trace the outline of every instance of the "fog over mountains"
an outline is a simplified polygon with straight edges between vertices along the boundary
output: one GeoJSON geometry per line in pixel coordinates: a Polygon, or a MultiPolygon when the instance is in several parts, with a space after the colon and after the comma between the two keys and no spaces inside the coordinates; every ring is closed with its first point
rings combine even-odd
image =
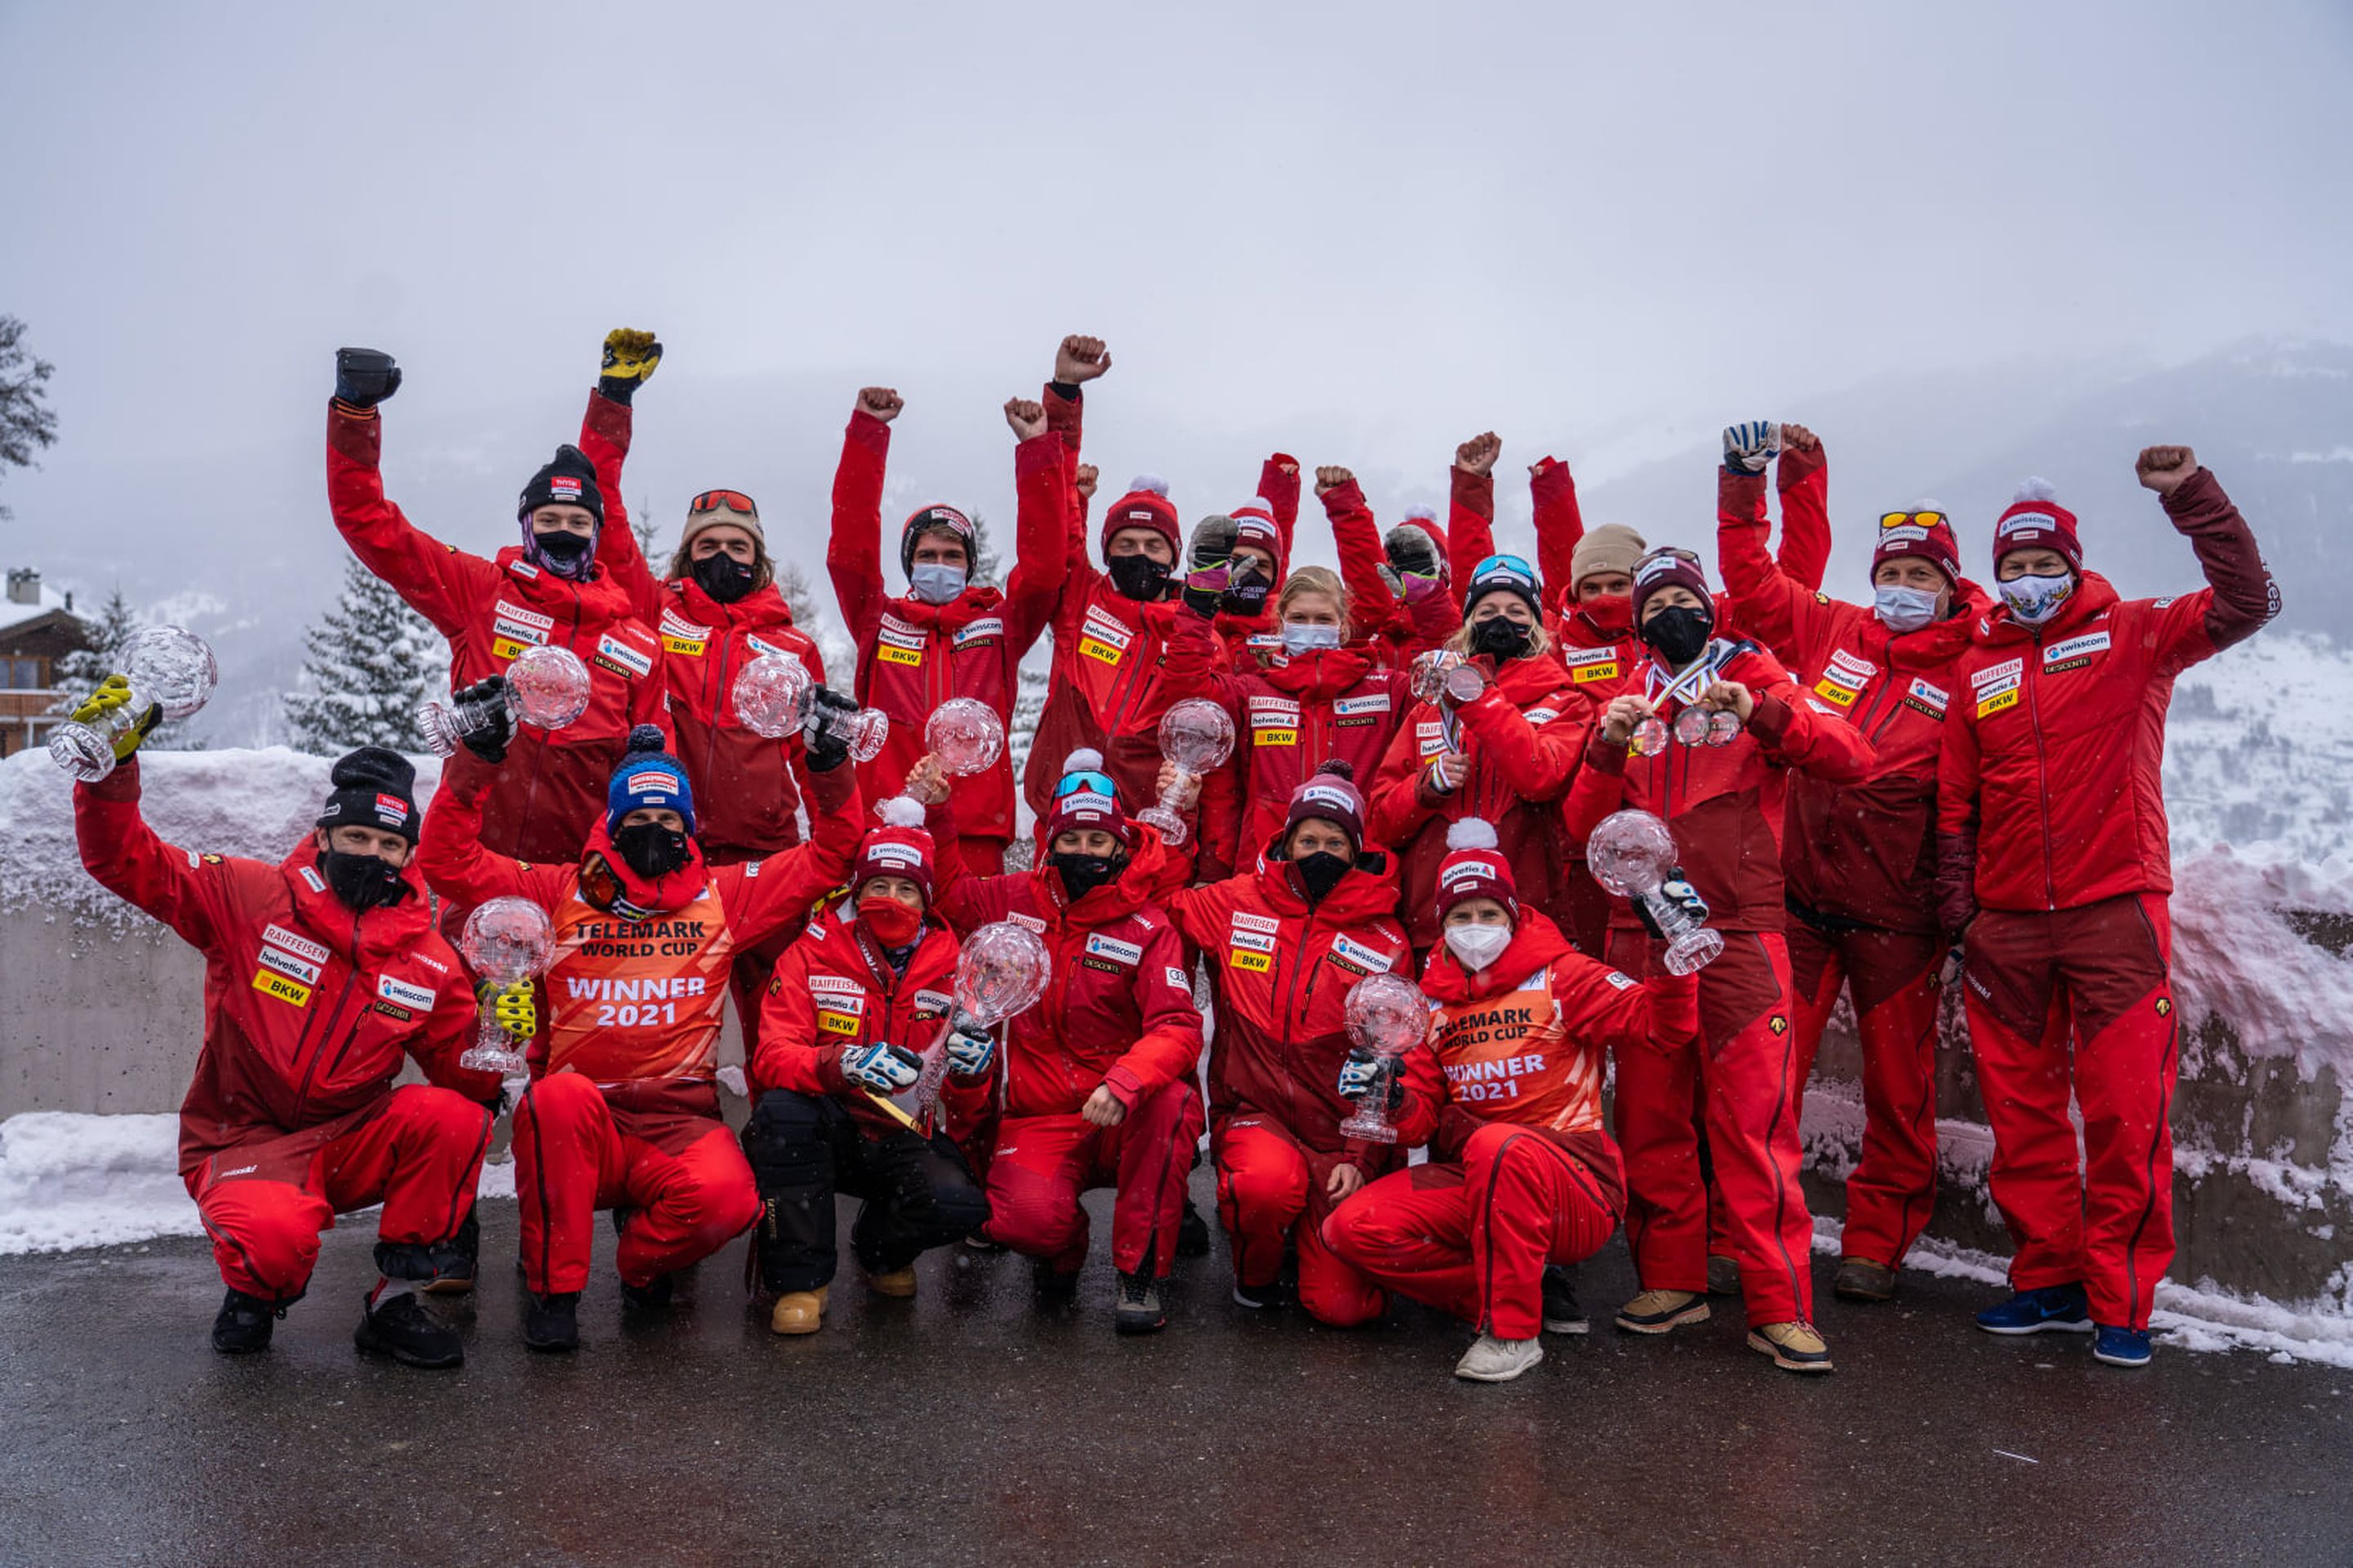
{"type": "MultiPolygon", "coordinates": [[[[2185,590],[2200,582],[2194,557],[2132,475],[2134,453],[2154,441],[2189,442],[2249,515],[2284,592],[2283,626],[2353,643],[2353,572],[2341,542],[2353,524],[2353,346],[2263,339],[2170,366],[2125,361],[2022,364],[1938,375],[1897,374],[1784,406],[1694,409],[1587,431],[1523,429],[1493,411],[1505,444],[1498,487],[1504,545],[1530,548],[1525,464],[1550,451],[1575,465],[1588,522],[1614,521],[1712,555],[1714,475],[1719,427],[1741,417],[1802,420],[1825,439],[1838,546],[1828,587],[1846,596],[1863,592],[1870,520],[1885,508],[1933,497],[1956,515],[1969,570],[1983,576],[1990,524],[2024,475],[2045,476],[2082,519],[2088,560],[2131,595],[2185,590]]],[[[325,509],[322,442],[326,355],[318,405],[268,411],[283,432],[246,450],[96,473],[62,448],[43,471],[11,482],[6,565],[37,565],[53,583],[98,598],[118,583],[133,601],[212,637],[223,662],[223,692],[199,724],[217,745],[269,740],[278,695],[296,680],[301,630],[332,597],[344,556],[325,509]]],[[[857,377],[808,372],[725,379],[699,373],[677,355],[642,397],[626,498],[673,542],[688,495],[719,484],[749,490],[760,503],[774,551],[804,566],[831,616],[822,569],[830,478],[857,377]]],[[[1453,443],[1474,430],[1395,430],[1375,415],[1341,412],[1253,429],[1246,395],[1209,410],[1160,404],[1145,368],[1121,364],[1091,397],[1087,452],[1113,487],[1143,470],[1165,474],[1187,520],[1246,501],[1267,450],[1356,468],[1385,523],[1416,504],[1441,503],[1453,443]]],[[[513,497],[522,480],[576,429],[590,375],[536,375],[522,397],[483,397],[480,382],[450,366],[412,366],[401,397],[386,407],[386,485],[414,520],[451,545],[487,553],[514,540],[513,497]]],[[[1011,440],[997,409],[1007,395],[1034,396],[1042,360],[988,386],[902,381],[910,407],[896,427],[886,524],[927,499],[948,499],[988,515],[1009,558],[1012,543],[1011,440]]],[[[1330,535],[1311,495],[1302,514],[1301,559],[1331,559],[1330,535]]]]}

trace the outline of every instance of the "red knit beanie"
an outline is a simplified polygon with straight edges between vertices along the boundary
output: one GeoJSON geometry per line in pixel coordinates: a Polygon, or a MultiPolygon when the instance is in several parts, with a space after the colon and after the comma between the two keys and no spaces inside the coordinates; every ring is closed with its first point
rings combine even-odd
{"type": "Polygon", "coordinates": [[[1500,852],[1495,829],[1484,820],[1473,817],[1459,820],[1450,827],[1447,836],[1448,853],[1439,867],[1436,895],[1437,916],[1441,922],[1454,906],[1472,898],[1490,897],[1504,904],[1516,924],[1519,915],[1515,887],[1509,863],[1500,852]]]}
{"type": "Polygon", "coordinates": [[[1909,556],[1924,559],[1939,569],[1957,590],[1961,577],[1957,537],[1947,517],[1932,504],[1923,503],[1909,511],[1883,514],[1873,552],[1873,571],[1884,560],[1909,556]]]}
{"type": "Polygon", "coordinates": [[[1634,565],[1631,598],[1633,622],[1638,629],[1642,624],[1645,603],[1654,592],[1668,587],[1683,587],[1707,603],[1712,602],[1704,569],[1698,560],[1686,553],[1662,547],[1652,550],[1634,565]]]}
{"type": "Polygon", "coordinates": [[[861,841],[849,879],[849,890],[854,905],[868,882],[879,877],[903,877],[917,883],[925,906],[929,907],[934,893],[934,841],[923,825],[925,809],[915,800],[902,796],[882,802],[880,810],[884,824],[869,832],[861,841]]]}
{"type": "Polygon", "coordinates": [[[1108,559],[1112,538],[1123,529],[1142,527],[1158,532],[1167,542],[1173,559],[1181,553],[1182,548],[1178,513],[1168,497],[1168,482],[1153,474],[1137,475],[1127,493],[1103,513],[1100,536],[1103,552],[1108,559]]]}
{"type": "Polygon", "coordinates": [[[1118,800],[1115,784],[1103,769],[1102,754],[1091,748],[1081,748],[1067,757],[1048,812],[1039,821],[1039,844],[1049,848],[1056,837],[1065,831],[1097,829],[1110,832],[1123,846],[1132,843],[1132,827],[1118,800]]]}
{"type": "Polygon", "coordinates": [[[2002,557],[2014,549],[2029,547],[2049,548],[2060,554],[2075,575],[2082,576],[2083,563],[2075,514],[2056,503],[2054,487],[2041,478],[2030,478],[2021,483],[2010,506],[2000,516],[1994,530],[1993,558],[1997,572],[2002,557]]]}
{"type": "Polygon", "coordinates": [[[1345,759],[1335,758],[1324,763],[1319,771],[1292,792],[1282,832],[1285,839],[1303,821],[1312,819],[1331,821],[1348,836],[1352,851],[1360,853],[1364,847],[1365,799],[1353,782],[1354,767],[1345,759]]]}

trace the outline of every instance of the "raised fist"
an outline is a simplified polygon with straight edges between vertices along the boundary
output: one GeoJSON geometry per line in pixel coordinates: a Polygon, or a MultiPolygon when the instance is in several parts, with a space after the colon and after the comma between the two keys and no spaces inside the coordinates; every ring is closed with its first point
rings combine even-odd
{"type": "Polygon", "coordinates": [[[334,398],[359,409],[368,409],[395,394],[401,383],[401,372],[390,354],[372,349],[349,347],[337,350],[334,398]]]}
{"type": "Polygon", "coordinates": [[[1315,470],[1315,494],[1320,498],[1331,491],[1354,481],[1353,471],[1344,466],[1322,465],[1315,470]]]}
{"type": "Polygon", "coordinates": [[[1077,466],[1074,473],[1073,487],[1082,498],[1091,499],[1095,493],[1099,479],[1099,470],[1093,465],[1082,463],[1077,466]]]}
{"type": "Polygon", "coordinates": [[[1784,451],[1794,449],[1810,453],[1818,453],[1821,446],[1820,439],[1808,427],[1794,423],[1786,423],[1780,426],[1781,446],[1784,451]]]}
{"type": "Polygon", "coordinates": [[[1111,367],[1111,358],[1102,338],[1072,334],[1062,340],[1056,355],[1053,380],[1060,385],[1079,385],[1099,377],[1111,367]]]}
{"type": "Polygon", "coordinates": [[[1004,405],[1005,417],[1018,441],[1026,441],[1046,433],[1048,428],[1045,411],[1041,404],[1034,400],[1012,398],[1004,405]]]}
{"type": "Polygon", "coordinates": [[[637,389],[650,378],[660,361],[663,348],[651,332],[630,329],[616,329],[605,336],[598,390],[611,399],[629,406],[637,389]]]}
{"type": "Polygon", "coordinates": [[[893,387],[869,387],[860,389],[857,397],[856,409],[885,424],[892,422],[904,408],[904,401],[893,387]]]}
{"type": "Polygon", "coordinates": [[[1754,474],[1762,472],[1769,460],[1778,452],[1781,443],[1781,427],[1775,422],[1759,420],[1740,423],[1726,427],[1723,432],[1724,465],[1725,470],[1754,474]]]}
{"type": "Polygon", "coordinates": [[[1473,437],[1458,446],[1455,457],[1455,465],[1469,473],[1482,475],[1490,473],[1501,452],[1502,447],[1499,436],[1491,430],[1473,437]]]}
{"type": "Polygon", "coordinates": [[[2196,473],[2199,467],[2194,452],[2189,446],[2151,446],[2141,451],[2135,462],[2139,483],[2162,496],[2169,494],[2196,473]]]}

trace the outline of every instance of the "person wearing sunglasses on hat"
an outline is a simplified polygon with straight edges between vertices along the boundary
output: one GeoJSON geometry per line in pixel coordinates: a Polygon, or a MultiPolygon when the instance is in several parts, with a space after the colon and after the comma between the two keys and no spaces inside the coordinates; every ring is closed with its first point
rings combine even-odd
{"type": "MultiPolygon", "coordinates": [[[[1845,1301],[1885,1301],[1895,1292],[1897,1268],[1930,1216],[1936,1190],[1936,1067],[1944,941],[1935,896],[1936,768],[1958,660],[1968,651],[1972,625],[1990,606],[1985,592],[1962,575],[1953,524],[1928,504],[1881,514],[1873,531],[1872,603],[1839,601],[1787,570],[1769,555],[1765,475],[1727,465],[1719,477],[1718,559],[1741,627],[1783,660],[1799,686],[1841,713],[1873,747],[1877,761],[1866,779],[1845,784],[1800,771],[1788,779],[1784,856],[1798,1079],[1802,1085],[1841,988],[1852,994],[1863,1058],[1865,1122],[1861,1159],[1850,1176],[1836,1294],[1845,1301]]],[[[1802,425],[1783,424],[1778,470],[1785,559],[1794,540],[1813,556],[1828,554],[1827,459],[1820,440],[1802,425]]]]}
{"type": "MultiPolygon", "coordinates": [[[[1003,588],[976,580],[976,528],[967,513],[940,503],[917,507],[902,524],[896,556],[907,590],[890,594],[883,571],[881,504],[892,425],[905,405],[893,388],[868,387],[860,392],[848,426],[834,485],[827,564],[845,624],[859,645],[855,694],[891,717],[890,734],[878,756],[860,765],[862,787],[871,795],[889,795],[926,749],[925,723],[950,698],[983,701],[1008,726],[1018,687],[1018,664],[1054,618],[1067,575],[1076,458],[1035,401],[1010,399],[1004,413],[1015,438],[1016,562],[1003,588]]],[[[1013,763],[1009,747],[959,793],[964,861],[977,871],[997,869],[1015,832],[1013,763]]],[[[1108,366],[1108,357],[1092,340],[1072,339],[1063,351],[1067,373],[1082,380],[1108,366]]]]}
{"type": "Polygon", "coordinates": [[[509,763],[484,810],[483,832],[492,852],[522,860],[559,861],[577,856],[605,783],[636,724],[669,728],[663,648],[624,586],[596,563],[600,537],[629,532],[620,483],[631,430],[630,397],[659,362],[660,348],[649,334],[621,330],[608,335],[600,381],[591,393],[577,447],[565,446],[523,486],[515,514],[522,539],[489,558],[446,545],[419,529],[385,495],[379,464],[383,421],[378,407],[400,387],[403,374],[388,354],[368,349],[340,350],[327,429],[328,492],[334,524],[358,557],[449,641],[453,692],[501,674],[513,659],[533,645],[564,646],[576,654],[591,676],[589,706],[573,725],[552,732],[523,726],[510,741],[509,763]]]}
{"type": "Polygon", "coordinates": [[[955,847],[962,780],[950,780],[929,758],[909,775],[907,793],[925,804],[941,878],[933,906],[964,937],[979,926],[1009,918],[1037,930],[1050,950],[1052,980],[1045,999],[1004,1025],[993,1146],[981,1150],[991,1216],[985,1236],[1036,1260],[1040,1295],[1065,1296],[1073,1288],[1089,1247],[1090,1222],[1080,1198],[1089,1189],[1113,1186],[1112,1255],[1118,1276],[1114,1328],[1122,1334],[1155,1333],[1166,1324],[1160,1285],[1174,1262],[1204,1117],[1195,1077],[1204,1038],[1181,934],[1153,895],[1172,875],[1160,837],[1134,824],[1099,754],[1084,748],[1065,758],[1048,806],[1037,821],[1032,869],[1002,874],[971,874],[955,847]]]}
{"type": "Polygon", "coordinates": [[[1972,621],[1972,646],[1957,662],[1938,775],[1939,895],[1945,929],[1965,934],[1965,1000],[1978,1075],[1995,1142],[1990,1189],[2017,1247],[2009,1270],[2015,1296],[1978,1316],[1990,1333],[2094,1332],[2095,1358],[2121,1367],[2146,1364],[2153,1295],[2173,1255],[2170,1113],[2181,1024],[2169,976],[2171,863],[2162,785],[2165,716],[2178,675],[2253,634],[2278,613],[2279,595],[2245,520],[2189,447],[2158,445],[2138,454],[2136,472],[2195,552],[2208,586],[2189,594],[2129,601],[2085,565],[2075,518],[2043,481],[2029,481],[1993,528],[1996,608],[1972,621]],[[2082,1118],[2080,1160],[2070,1092],[2082,1118]]]}
{"type": "MultiPolygon", "coordinates": [[[[1811,1225],[1799,1181],[1802,1155],[1781,858],[1787,779],[1794,770],[1852,785],[1873,768],[1873,749],[1835,708],[1797,687],[1780,663],[1753,641],[1717,635],[1715,602],[1696,555],[1662,546],[1636,563],[1631,604],[1645,650],[1624,690],[1604,709],[1563,812],[1568,828],[1581,842],[1612,811],[1633,807],[1662,818],[1671,830],[1687,881],[1704,903],[1725,947],[1698,975],[1703,1034],[1675,1051],[1620,1054],[1615,1112],[1630,1183],[1629,1234],[1641,1290],[1616,1317],[1621,1330],[1660,1334],[1709,1317],[1710,1204],[1699,1155],[1704,1139],[1723,1206],[1722,1229],[1736,1253],[1751,1345],[1793,1372],[1828,1370],[1829,1346],[1812,1325],[1811,1225]]],[[[1607,955],[1621,968],[1639,969],[1644,919],[1627,900],[1615,900],[1607,955]]]]}
{"type": "Polygon", "coordinates": [[[1427,954],[1440,940],[1433,893],[1450,824],[1471,816],[1493,823],[1527,901],[1548,909],[1562,892],[1558,803],[1578,767],[1594,712],[1553,654],[1541,621],[1539,581],[1533,567],[1521,557],[1498,554],[1464,572],[1463,622],[1445,646],[1484,683],[1473,697],[1416,701],[1385,752],[1370,790],[1370,836],[1399,853],[1405,918],[1418,954],[1427,954]]]}
{"type": "MultiPolygon", "coordinates": [[[[533,864],[488,852],[480,842],[480,814],[501,767],[471,748],[451,760],[427,814],[418,859],[434,892],[471,905],[500,897],[522,897],[548,914],[554,959],[542,981],[547,1012],[512,1118],[524,1283],[532,1297],[522,1329],[531,1350],[564,1353],[578,1348],[577,1301],[589,1277],[597,1210],[622,1215],[616,1258],[625,1311],[659,1313],[671,1302],[675,1273],[711,1255],[753,1224],[761,1207],[751,1168],[722,1115],[716,1074],[725,986],[735,949],[805,922],[814,905],[849,874],[865,823],[845,744],[828,736],[810,745],[812,839],[765,859],[713,867],[702,856],[693,785],[658,729],[635,730],[575,859],[533,864]]],[[[848,698],[820,690],[828,705],[852,706],[848,698]]]]}

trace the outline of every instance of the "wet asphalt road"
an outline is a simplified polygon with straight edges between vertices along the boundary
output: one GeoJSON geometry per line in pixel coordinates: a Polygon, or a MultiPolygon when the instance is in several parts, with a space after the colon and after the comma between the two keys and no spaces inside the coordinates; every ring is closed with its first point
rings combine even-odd
{"type": "MultiPolygon", "coordinates": [[[[1736,1302],[1703,1329],[1660,1341],[1613,1333],[1550,1341],[1545,1364],[1512,1386],[1466,1385],[1448,1376],[1469,1330],[1412,1306],[1372,1330],[1343,1333],[1233,1308],[1222,1254],[1180,1265],[1167,1333],[1121,1342],[1110,1331],[1110,1274],[1098,1261],[1073,1306],[1038,1308],[1024,1259],[934,1253],[913,1304],[868,1298],[849,1264],[824,1333],[779,1341],[742,1310],[736,1247],[705,1265],[671,1318],[645,1328],[622,1323],[605,1234],[576,1357],[531,1357],[517,1340],[520,1291],[504,1267],[452,1319],[470,1325],[470,1363],[458,1373],[421,1373],[357,1355],[349,1336],[372,1271],[366,1220],[330,1234],[315,1284],[263,1358],[217,1358],[204,1339],[221,1291],[201,1241],[0,1262],[0,1563],[51,1564],[1073,1563],[2348,1563],[2353,1558],[2353,1372],[2173,1350],[2138,1374],[2096,1367],[2080,1338],[1997,1340],[1965,1327],[1983,1289],[1907,1275],[1903,1302],[1866,1310],[1824,1306],[1840,1372],[1801,1382],[1744,1350],[1736,1302]]],[[[1631,1287],[1620,1245],[1583,1271],[1596,1319],[1631,1287]]],[[[512,1255],[515,1206],[485,1204],[485,1260],[512,1255]]]]}

